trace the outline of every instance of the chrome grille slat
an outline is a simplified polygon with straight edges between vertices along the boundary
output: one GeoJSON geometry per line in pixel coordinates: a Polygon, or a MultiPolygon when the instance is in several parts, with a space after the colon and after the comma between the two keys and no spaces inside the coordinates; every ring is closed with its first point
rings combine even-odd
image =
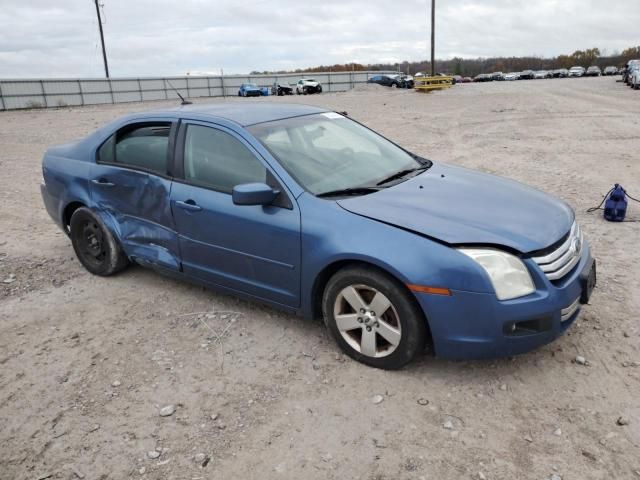
{"type": "Polygon", "coordinates": [[[561,322],[563,322],[569,319],[576,311],[579,307],[580,303],[579,304],[580,298],[579,296],[572,304],[565,308],[561,310],[561,322]]]}
{"type": "Polygon", "coordinates": [[[582,251],[584,239],[581,230],[575,221],[574,221],[567,239],[554,251],[544,256],[535,257],[531,258],[537,263],[548,279],[552,281],[561,279],[576,266],[580,259],[582,251]]]}

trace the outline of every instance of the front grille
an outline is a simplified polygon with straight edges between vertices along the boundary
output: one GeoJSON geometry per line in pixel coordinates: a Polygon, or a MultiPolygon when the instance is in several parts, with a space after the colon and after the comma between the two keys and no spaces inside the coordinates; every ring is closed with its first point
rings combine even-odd
{"type": "Polygon", "coordinates": [[[580,259],[584,240],[580,228],[575,221],[567,238],[557,249],[546,255],[532,258],[540,267],[550,281],[560,280],[576,266],[580,259]]]}

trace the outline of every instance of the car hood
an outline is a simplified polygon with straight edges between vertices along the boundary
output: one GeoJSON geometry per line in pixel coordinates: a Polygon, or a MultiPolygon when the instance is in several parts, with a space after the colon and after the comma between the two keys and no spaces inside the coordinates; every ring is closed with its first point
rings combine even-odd
{"type": "Polygon", "coordinates": [[[570,229],[574,219],[574,213],[568,205],[560,200],[518,182],[492,175],[438,163],[424,173],[404,182],[372,194],[339,200],[338,205],[350,212],[379,221],[451,244],[504,246],[523,253],[539,250],[550,246],[562,238],[570,229]]]}

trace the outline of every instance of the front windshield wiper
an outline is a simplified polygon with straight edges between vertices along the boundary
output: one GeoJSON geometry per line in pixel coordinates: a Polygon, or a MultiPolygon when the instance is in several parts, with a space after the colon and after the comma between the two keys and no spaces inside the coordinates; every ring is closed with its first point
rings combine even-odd
{"type": "Polygon", "coordinates": [[[380,187],[370,186],[363,187],[357,187],[341,189],[334,190],[320,193],[315,196],[322,198],[340,196],[347,196],[364,195],[376,192],[382,189],[380,187]]]}
{"type": "Polygon", "coordinates": [[[419,167],[409,168],[411,169],[405,169],[395,173],[388,177],[380,181],[375,185],[379,186],[404,177],[411,173],[420,171],[424,171],[428,169],[432,165],[426,165],[426,164],[419,167]]]}

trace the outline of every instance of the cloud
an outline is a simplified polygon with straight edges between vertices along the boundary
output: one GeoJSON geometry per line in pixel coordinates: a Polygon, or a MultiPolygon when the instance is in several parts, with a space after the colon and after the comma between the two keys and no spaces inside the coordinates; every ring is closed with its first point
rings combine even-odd
{"type": "MultiPolygon", "coordinates": [[[[105,19],[104,28],[111,73],[115,76],[180,75],[190,71],[219,71],[221,67],[228,73],[244,73],[253,70],[270,70],[353,62],[372,63],[425,59],[428,55],[428,0],[396,2],[385,0],[325,0],[321,2],[290,0],[239,2],[235,0],[183,0],[179,2],[156,0],[103,0],[105,19]]],[[[637,44],[635,22],[640,16],[640,3],[636,0],[618,0],[606,3],[593,0],[437,0],[437,27],[436,50],[438,58],[462,57],[538,55],[551,56],[591,47],[612,52],[637,44]]],[[[94,3],[90,0],[60,0],[54,3],[40,0],[3,0],[0,12],[0,77],[83,77],[104,75],[94,3]]]]}

